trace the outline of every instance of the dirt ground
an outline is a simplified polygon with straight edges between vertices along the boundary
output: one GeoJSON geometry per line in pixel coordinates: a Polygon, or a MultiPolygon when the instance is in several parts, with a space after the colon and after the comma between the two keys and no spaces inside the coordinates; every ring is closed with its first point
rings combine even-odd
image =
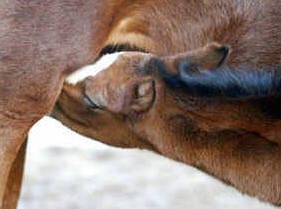
{"type": "Polygon", "coordinates": [[[69,130],[53,119],[46,117],[39,122],[31,131],[29,141],[23,189],[18,209],[271,209],[278,208],[249,197],[193,168],[170,160],[147,151],[118,149],[110,147],[81,136],[69,130]]]}

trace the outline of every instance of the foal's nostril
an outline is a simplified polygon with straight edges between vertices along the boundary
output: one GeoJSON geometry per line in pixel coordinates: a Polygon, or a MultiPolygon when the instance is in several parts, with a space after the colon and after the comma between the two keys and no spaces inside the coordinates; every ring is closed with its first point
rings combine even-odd
{"type": "Polygon", "coordinates": [[[97,109],[100,107],[98,105],[93,102],[89,96],[84,93],[83,96],[83,103],[88,107],[92,109],[97,109]]]}

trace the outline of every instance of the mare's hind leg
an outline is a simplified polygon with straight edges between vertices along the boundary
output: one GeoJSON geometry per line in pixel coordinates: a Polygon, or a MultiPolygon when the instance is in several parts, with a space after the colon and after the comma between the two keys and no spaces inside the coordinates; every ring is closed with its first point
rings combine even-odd
{"type": "Polygon", "coordinates": [[[9,176],[11,170],[14,162],[17,157],[18,152],[26,138],[26,134],[30,128],[30,124],[26,123],[18,123],[14,121],[10,121],[6,118],[1,118],[1,114],[0,117],[0,122],[1,120],[0,129],[0,209],[5,209],[3,205],[4,203],[4,197],[9,176]]]}
{"type": "Polygon", "coordinates": [[[9,174],[8,181],[6,186],[3,204],[3,209],[16,209],[17,207],[19,197],[21,189],[22,179],[24,168],[25,157],[27,144],[27,138],[26,140],[22,145],[12,166],[11,170],[9,174]]]}

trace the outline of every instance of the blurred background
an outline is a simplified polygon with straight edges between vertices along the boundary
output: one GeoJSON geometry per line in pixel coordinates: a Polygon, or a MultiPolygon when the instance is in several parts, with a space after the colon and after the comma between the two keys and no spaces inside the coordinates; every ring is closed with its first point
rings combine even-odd
{"type": "Polygon", "coordinates": [[[144,209],[274,209],[278,208],[242,194],[236,190],[193,168],[173,161],[147,151],[132,149],[119,149],[108,146],[81,136],[69,130],[53,119],[45,117],[34,126],[30,132],[22,194],[18,209],[144,209]]]}

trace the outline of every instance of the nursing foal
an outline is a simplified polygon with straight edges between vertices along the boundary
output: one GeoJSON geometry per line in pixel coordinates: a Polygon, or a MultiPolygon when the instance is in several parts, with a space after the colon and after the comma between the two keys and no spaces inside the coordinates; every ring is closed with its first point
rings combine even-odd
{"type": "MultiPolygon", "coordinates": [[[[203,1],[187,0],[102,0],[68,1],[64,0],[28,1],[11,0],[0,2],[0,13],[1,20],[0,27],[0,122],[0,209],[15,208],[18,194],[25,147],[24,140],[30,127],[43,116],[48,114],[61,90],[64,78],[70,73],[82,66],[90,63],[107,53],[131,50],[149,52],[158,55],[169,55],[191,51],[204,46],[212,42],[217,42],[230,46],[232,51],[228,58],[227,65],[234,68],[239,67],[251,70],[268,69],[277,71],[280,67],[281,42],[280,38],[281,30],[281,2],[274,0],[263,1],[239,0],[207,0],[203,1]]],[[[273,134],[268,134],[270,139],[278,143],[279,138],[273,134]]],[[[278,115],[278,108],[274,108],[268,115],[278,115]]]]}
{"type": "Polygon", "coordinates": [[[183,1],[177,0],[170,4],[166,1],[143,1],[141,6],[128,7],[131,11],[123,15],[115,25],[100,55],[102,60],[110,59],[105,68],[106,70],[92,77],[88,67],[68,78],[54,112],[55,117],[71,128],[83,134],[115,146],[128,147],[137,147],[149,149],[176,160],[192,165],[236,187],[241,191],[277,205],[281,205],[281,186],[280,113],[279,109],[280,105],[281,33],[281,1],[232,1],[228,0],[202,1],[183,1]],[[180,53],[196,51],[214,41],[229,46],[231,51],[224,66],[210,69],[199,64],[191,65],[190,59],[185,60],[180,53]],[[152,54],[115,54],[108,57],[101,57],[112,52],[128,50],[136,50],[152,54]]]}
{"type": "Polygon", "coordinates": [[[175,56],[158,57],[154,55],[134,52],[120,53],[105,56],[95,64],[88,66],[77,71],[67,78],[59,99],[53,111],[53,116],[62,121],[65,125],[82,134],[108,144],[121,147],[135,147],[151,150],[160,154],[196,167],[235,187],[243,192],[274,204],[281,204],[281,158],[280,135],[281,119],[279,109],[281,102],[281,73],[268,70],[253,71],[244,69],[233,69],[223,63],[228,53],[228,47],[211,44],[204,48],[175,56]],[[111,59],[106,68],[100,64],[111,59]]]}

